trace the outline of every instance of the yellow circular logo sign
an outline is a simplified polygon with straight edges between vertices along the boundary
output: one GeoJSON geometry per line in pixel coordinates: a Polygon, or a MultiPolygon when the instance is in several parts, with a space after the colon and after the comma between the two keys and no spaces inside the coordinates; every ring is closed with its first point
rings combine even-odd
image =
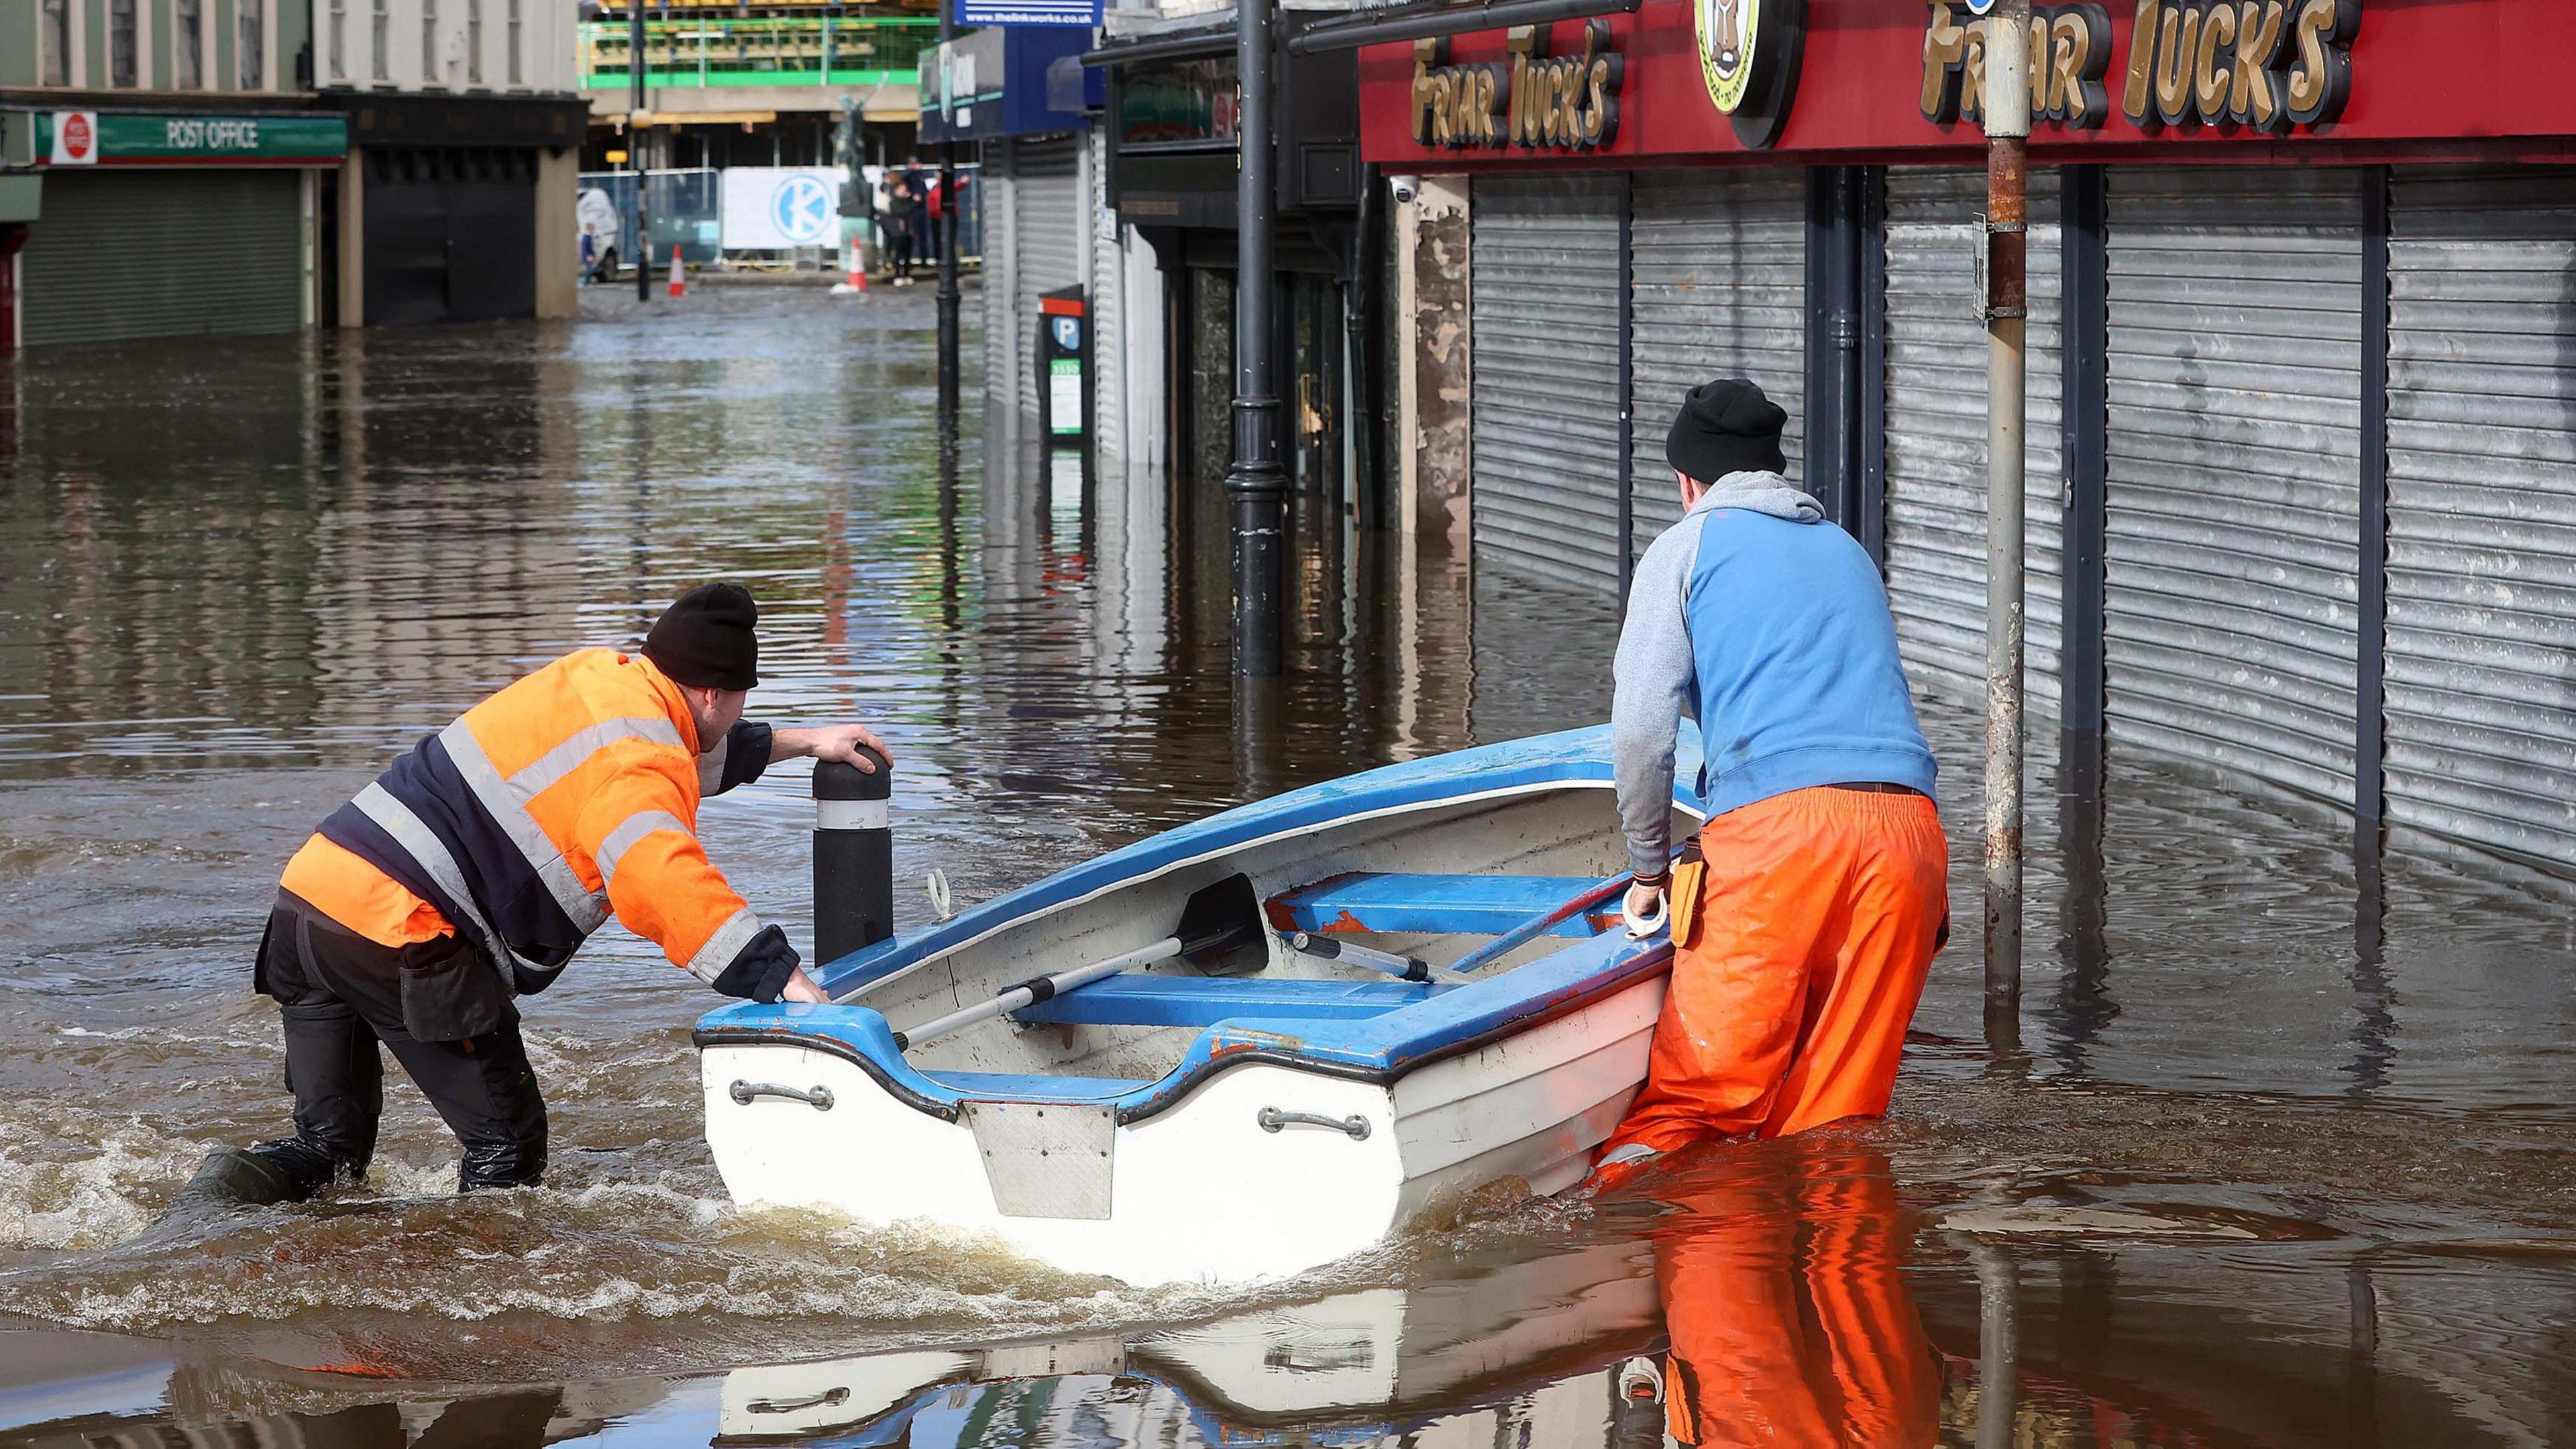
{"type": "Polygon", "coordinates": [[[1723,114],[1734,115],[1743,103],[1753,80],[1756,42],[1759,35],[1764,0],[1695,0],[1697,40],[1704,80],[1713,102],[1723,114]]]}

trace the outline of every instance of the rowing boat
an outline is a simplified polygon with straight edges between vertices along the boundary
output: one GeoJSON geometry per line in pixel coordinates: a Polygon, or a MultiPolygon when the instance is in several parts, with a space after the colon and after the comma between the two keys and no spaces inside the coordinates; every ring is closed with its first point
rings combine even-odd
{"type": "MultiPolygon", "coordinates": [[[[936,924],[842,956],[820,973],[831,1004],[728,1005],[698,1022],[708,1143],[738,1205],[830,1210],[873,1225],[921,1219],[990,1235],[1044,1264],[1144,1285],[1283,1278],[1371,1247],[1425,1211],[1499,1184],[1547,1195],[1577,1183],[1641,1086],[1671,959],[1663,937],[1631,938],[1617,914],[1624,878],[1605,727],[1497,744],[1375,769],[1232,809],[1094,858],[936,924]]],[[[1685,733],[1679,779],[1696,771],[1696,739],[1685,733]]],[[[1677,837],[1696,803],[1676,789],[1677,837]]]]}

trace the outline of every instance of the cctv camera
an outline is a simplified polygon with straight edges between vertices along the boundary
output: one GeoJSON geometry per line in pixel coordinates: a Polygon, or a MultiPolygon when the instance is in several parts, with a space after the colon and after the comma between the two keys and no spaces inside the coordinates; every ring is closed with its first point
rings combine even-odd
{"type": "Polygon", "coordinates": [[[1420,191],[1420,176],[1408,174],[1398,174],[1387,177],[1394,201],[1400,204],[1412,203],[1418,196],[1420,191]]]}

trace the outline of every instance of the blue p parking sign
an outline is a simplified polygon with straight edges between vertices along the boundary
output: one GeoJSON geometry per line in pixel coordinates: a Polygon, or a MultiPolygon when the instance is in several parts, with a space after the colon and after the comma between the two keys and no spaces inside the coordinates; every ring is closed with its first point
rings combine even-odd
{"type": "Polygon", "coordinates": [[[809,175],[792,175],[780,180],[773,193],[770,206],[771,218],[778,233],[793,246],[820,245],[830,241],[837,210],[837,199],[820,179],[809,175]]]}

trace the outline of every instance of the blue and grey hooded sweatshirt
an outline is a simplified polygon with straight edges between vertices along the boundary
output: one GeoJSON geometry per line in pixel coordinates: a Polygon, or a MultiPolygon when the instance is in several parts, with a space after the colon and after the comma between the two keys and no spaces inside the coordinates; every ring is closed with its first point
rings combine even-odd
{"type": "Polygon", "coordinates": [[[1612,730],[1615,781],[1633,868],[1657,873],[1667,866],[1676,733],[1684,713],[1699,722],[1704,761],[1696,793],[1711,818],[1790,791],[1833,784],[1891,783],[1935,794],[1935,764],[1912,707],[1883,581],[1864,549],[1847,532],[1826,522],[1817,501],[1769,472],[1742,472],[1720,479],[1639,561],[1616,659],[1612,730]]]}

